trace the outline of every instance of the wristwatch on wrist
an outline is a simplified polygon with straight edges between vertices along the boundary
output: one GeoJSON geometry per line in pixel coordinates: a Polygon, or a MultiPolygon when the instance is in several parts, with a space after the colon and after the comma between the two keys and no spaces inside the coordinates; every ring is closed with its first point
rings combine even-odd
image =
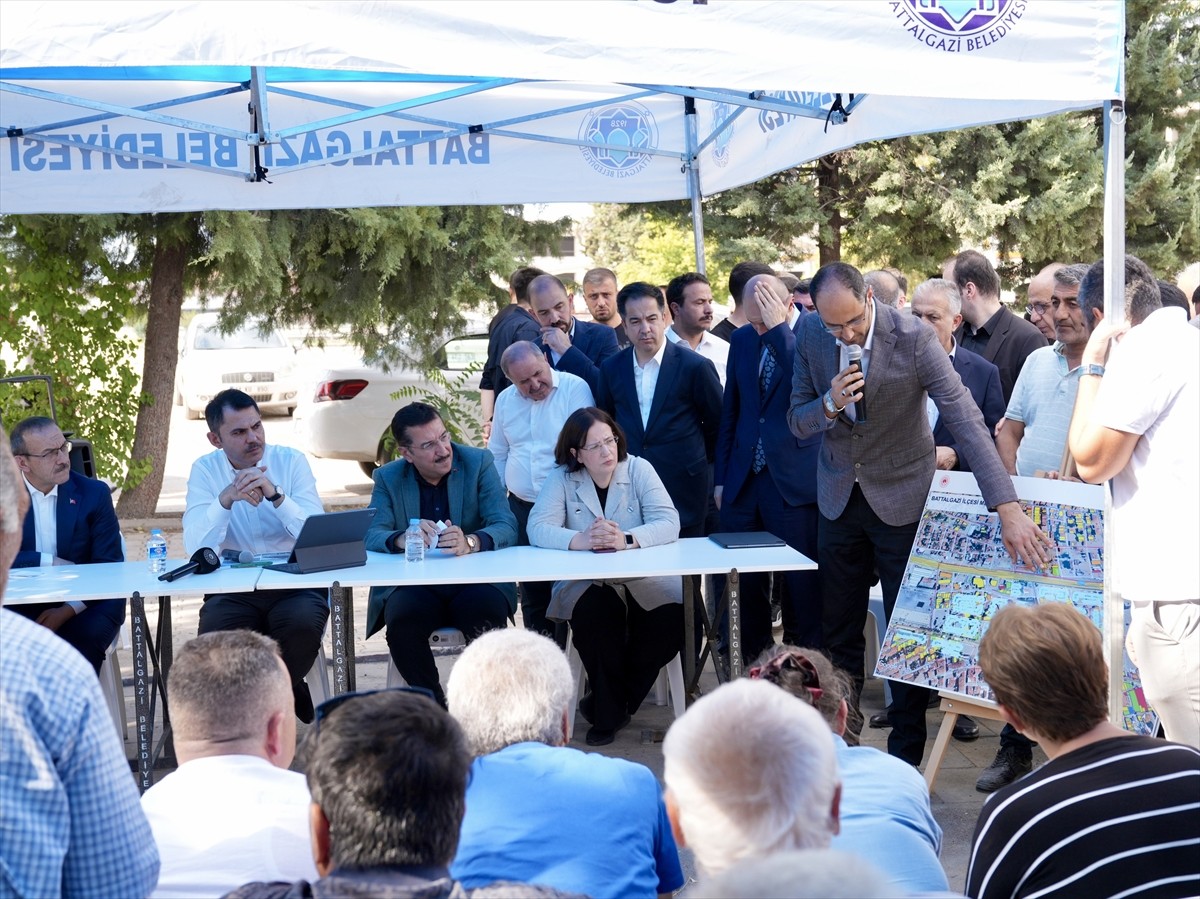
{"type": "Polygon", "coordinates": [[[465,539],[470,553],[474,553],[480,551],[480,541],[478,536],[474,534],[466,534],[465,539]]]}
{"type": "Polygon", "coordinates": [[[1105,373],[1105,367],[1102,365],[1094,363],[1089,363],[1081,366],[1080,376],[1091,375],[1099,377],[1103,377],[1105,373]]]}
{"type": "Polygon", "coordinates": [[[273,503],[281,499],[283,495],[278,485],[273,485],[274,493],[270,496],[264,496],[265,500],[273,503]]]}
{"type": "Polygon", "coordinates": [[[827,391],[823,397],[823,405],[828,414],[835,416],[839,414],[841,410],[834,403],[831,391],[827,391]]]}
{"type": "Polygon", "coordinates": [[[634,538],[632,534],[628,532],[624,534],[624,542],[625,548],[630,549],[634,547],[634,538]]]}

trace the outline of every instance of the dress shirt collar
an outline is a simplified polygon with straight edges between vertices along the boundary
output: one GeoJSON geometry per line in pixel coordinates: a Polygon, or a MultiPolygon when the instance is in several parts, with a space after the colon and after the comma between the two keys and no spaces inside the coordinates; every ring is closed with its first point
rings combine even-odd
{"type": "Polygon", "coordinates": [[[1008,309],[1002,305],[980,328],[973,328],[969,322],[965,323],[964,328],[964,334],[977,335],[981,334],[988,337],[993,336],[999,325],[1000,320],[1008,309]]]}
{"type": "Polygon", "coordinates": [[[56,484],[48,493],[44,493],[33,485],[25,478],[26,485],[31,498],[35,502],[44,499],[42,498],[57,500],[59,485],[56,484]]]}
{"type": "MultiPolygon", "coordinates": [[[[661,366],[667,344],[667,340],[664,339],[653,358],[647,361],[646,366],[652,361],[661,366]]],[[[636,348],[632,354],[635,370],[646,368],[638,360],[636,348]]]]}
{"type": "Polygon", "coordinates": [[[951,338],[951,347],[948,353],[949,358],[950,358],[952,362],[955,357],[956,352],[958,348],[957,342],[953,336],[951,338]]]}

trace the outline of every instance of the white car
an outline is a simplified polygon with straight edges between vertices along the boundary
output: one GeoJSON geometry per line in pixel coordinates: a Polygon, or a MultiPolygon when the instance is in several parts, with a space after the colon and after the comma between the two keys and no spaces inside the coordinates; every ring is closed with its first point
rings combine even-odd
{"type": "Polygon", "coordinates": [[[198,313],[188,325],[176,372],[175,404],[184,406],[189,419],[201,419],[206,405],[217,393],[229,388],[240,389],[252,397],[263,412],[292,413],[296,405],[299,387],[296,375],[296,349],[277,331],[263,331],[256,325],[248,324],[229,334],[222,334],[218,326],[218,313],[198,313]]]}
{"type": "MultiPolygon", "coordinates": [[[[343,366],[334,365],[315,371],[315,383],[303,390],[293,418],[297,446],[315,457],[356,461],[367,475],[394,457],[389,425],[395,413],[402,406],[425,395],[442,393],[416,368],[395,368],[386,373],[379,365],[367,365],[359,358],[356,363],[343,366]],[[395,398],[392,394],[409,387],[415,395],[395,398]]],[[[468,368],[474,364],[481,368],[487,357],[487,334],[474,334],[450,340],[437,351],[435,362],[444,379],[452,384],[458,383],[468,368]]],[[[470,401],[472,417],[477,421],[479,417],[477,392],[478,374],[474,372],[462,385],[462,390],[475,394],[470,401]]]]}

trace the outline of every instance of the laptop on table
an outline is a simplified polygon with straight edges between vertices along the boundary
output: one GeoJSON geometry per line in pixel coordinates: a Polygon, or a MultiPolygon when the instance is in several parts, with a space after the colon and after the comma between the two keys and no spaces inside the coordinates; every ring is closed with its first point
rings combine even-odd
{"type": "Polygon", "coordinates": [[[376,512],[374,507],[354,510],[313,515],[306,519],[287,561],[268,565],[266,569],[295,574],[305,574],[336,569],[362,566],[366,564],[365,535],[376,512]]]}

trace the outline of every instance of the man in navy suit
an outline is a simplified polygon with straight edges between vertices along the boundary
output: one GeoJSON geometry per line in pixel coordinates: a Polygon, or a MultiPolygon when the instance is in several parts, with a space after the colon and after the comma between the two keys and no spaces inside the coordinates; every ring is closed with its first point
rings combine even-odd
{"type": "MultiPolygon", "coordinates": [[[[956,285],[948,280],[938,278],[925,281],[916,288],[911,304],[912,316],[930,325],[937,335],[938,341],[949,355],[953,366],[981,412],[989,432],[994,433],[997,422],[1004,416],[1005,406],[998,367],[977,354],[958,345],[953,335],[962,322],[962,301],[956,285]]],[[[970,471],[970,463],[957,452],[957,441],[931,400],[927,400],[928,412],[933,429],[937,469],[970,471]]]]}
{"type": "MultiPolygon", "coordinates": [[[[70,471],[70,443],[52,419],[33,416],[17,424],[11,435],[12,451],[30,494],[31,508],[25,518],[22,543],[13,567],[27,567],[124,561],[120,531],[108,487],[101,482],[70,471]]],[[[78,650],[98,673],[107,651],[125,618],[125,598],[11,606],[13,610],[52,630],[78,650]]]]}
{"type": "Polygon", "coordinates": [[[537,277],[529,284],[529,296],[531,308],[541,327],[540,339],[536,342],[546,352],[551,365],[555,370],[572,374],[585,380],[595,395],[599,380],[599,366],[618,352],[617,340],[612,328],[602,324],[591,323],[576,319],[573,314],[572,301],[562,281],[553,275],[545,274],[537,277]]]}
{"type": "Polygon", "coordinates": [[[660,289],[644,281],[625,286],[618,294],[618,307],[632,345],[602,363],[599,388],[595,393],[598,406],[613,416],[625,433],[629,452],[651,462],[680,514],[680,537],[703,536],[712,486],[712,466],[721,414],[722,390],[713,364],[693,351],[665,341],[665,300],[660,289]]]}
{"type": "MultiPolygon", "coordinates": [[[[749,323],[731,335],[723,409],[716,453],[715,494],[720,511],[722,531],[771,531],[809,558],[816,559],[818,519],[816,472],[822,435],[799,438],[792,434],[787,421],[791,384],[791,367],[801,316],[783,282],[775,275],[757,275],[746,285],[741,306],[749,323]]],[[[821,647],[821,604],[818,572],[788,572],[783,577],[782,609],[785,644],[808,647],[821,647]]],[[[746,658],[752,659],[773,643],[767,574],[742,574],[743,639],[746,658]]]]}

